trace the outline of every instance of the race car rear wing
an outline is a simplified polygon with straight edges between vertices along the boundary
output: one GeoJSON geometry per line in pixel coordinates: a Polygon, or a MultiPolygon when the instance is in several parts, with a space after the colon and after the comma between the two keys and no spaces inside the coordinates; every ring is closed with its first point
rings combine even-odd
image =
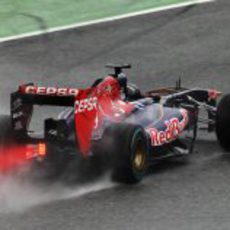
{"type": "Polygon", "coordinates": [[[73,88],[68,88],[46,87],[39,87],[32,84],[28,84],[19,86],[17,91],[11,94],[11,112],[12,126],[13,130],[17,133],[22,137],[23,135],[27,135],[28,128],[30,123],[33,112],[33,106],[36,105],[60,106],[70,107],[74,107],[75,98],[80,90],[73,88]]]}
{"type": "MultiPolygon", "coordinates": [[[[72,107],[75,111],[74,116],[75,136],[78,141],[80,151],[82,152],[83,156],[87,157],[89,152],[91,136],[95,121],[97,109],[97,98],[96,91],[94,87],[86,89],[67,88],[45,87],[40,87],[30,84],[19,86],[17,91],[11,94],[11,116],[12,122],[13,134],[19,141],[28,140],[28,136],[30,139],[29,131],[29,127],[33,113],[34,105],[40,105],[72,107]]],[[[47,124],[45,120],[45,132],[47,124]]],[[[34,138],[31,139],[35,140],[34,138]]]]}
{"type": "Polygon", "coordinates": [[[47,105],[66,106],[73,106],[74,100],[74,98],[78,95],[79,91],[78,89],[74,88],[68,88],[48,87],[41,87],[35,86],[31,84],[30,84],[19,86],[19,90],[15,93],[20,94],[21,99],[27,104],[47,105]]]}
{"type": "Polygon", "coordinates": [[[25,136],[25,140],[28,135],[28,129],[33,112],[33,105],[69,106],[74,108],[74,122],[76,138],[78,140],[79,148],[84,157],[89,156],[91,144],[91,138],[94,131],[103,131],[104,119],[110,119],[113,123],[116,119],[116,123],[120,119],[134,109],[133,105],[127,102],[122,101],[121,96],[121,88],[118,80],[111,76],[107,76],[101,83],[94,87],[83,89],[67,88],[45,87],[39,87],[29,84],[20,86],[16,92],[11,94],[11,114],[14,133],[20,137],[25,136]]]}

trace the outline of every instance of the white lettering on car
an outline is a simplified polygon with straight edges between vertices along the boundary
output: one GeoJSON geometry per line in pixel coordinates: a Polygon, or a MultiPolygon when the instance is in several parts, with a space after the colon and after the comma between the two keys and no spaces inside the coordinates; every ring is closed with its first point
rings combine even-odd
{"type": "Polygon", "coordinates": [[[91,98],[87,98],[80,100],[76,100],[75,103],[75,114],[80,113],[87,111],[93,111],[91,110],[96,109],[97,105],[97,101],[98,101],[97,97],[89,97],[91,98]]]}
{"type": "Polygon", "coordinates": [[[13,113],[12,116],[13,119],[16,119],[23,116],[23,112],[21,111],[15,113],[13,113]]]}
{"type": "Polygon", "coordinates": [[[33,86],[27,86],[25,89],[25,93],[30,94],[34,94],[35,92],[35,87],[33,86]]]}
{"type": "Polygon", "coordinates": [[[60,96],[64,96],[68,95],[68,93],[66,88],[59,88],[57,91],[57,95],[60,96]]]}
{"type": "Polygon", "coordinates": [[[188,122],[188,116],[186,111],[182,110],[181,111],[183,118],[180,122],[178,118],[173,118],[168,121],[165,121],[166,129],[167,130],[161,131],[160,131],[155,128],[148,128],[147,131],[149,133],[151,140],[151,145],[154,146],[160,146],[167,143],[171,142],[171,141],[176,139],[182,132],[185,128],[188,122]]]}
{"type": "Polygon", "coordinates": [[[77,89],[71,88],[70,88],[68,92],[68,93],[71,97],[71,94],[73,96],[77,96],[79,92],[77,89]]]}
{"type": "Polygon", "coordinates": [[[31,86],[27,86],[23,89],[23,93],[30,94],[42,95],[59,96],[77,96],[79,92],[79,90],[74,88],[65,88],[47,87],[41,87],[31,86]]]}
{"type": "Polygon", "coordinates": [[[49,87],[49,89],[48,87],[46,91],[47,95],[50,95],[55,94],[57,90],[55,90],[57,89],[53,87],[49,87]]]}
{"type": "Polygon", "coordinates": [[[44,95],[46,94],[46,88],[44,87],[38,87],[37,90],[37,94],[44,95]]]}

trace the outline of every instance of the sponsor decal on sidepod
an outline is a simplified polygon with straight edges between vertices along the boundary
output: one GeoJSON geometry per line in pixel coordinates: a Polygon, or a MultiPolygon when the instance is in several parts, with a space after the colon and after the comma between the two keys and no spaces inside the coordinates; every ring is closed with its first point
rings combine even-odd
{"type": "Polygon", "coordinates": [[[164,122],[166,129],[162,131],[163,130],[160,131],[155,128],[150,128],[147,130],[150,135],[151,141],[151,145],[154,146],[160,146],[167,143],[171,142],[171,141],[176,139],[182,132],[185,128],[188,122],[188,116],[186,111],[185,110],[181,110],[181,113],[183,117],[181,121],[177,118],[176,117],[164,122]]]}

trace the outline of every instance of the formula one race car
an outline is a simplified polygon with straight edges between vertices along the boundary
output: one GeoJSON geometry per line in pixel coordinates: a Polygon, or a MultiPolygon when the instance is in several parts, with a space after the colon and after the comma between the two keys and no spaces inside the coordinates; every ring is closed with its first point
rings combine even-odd
{"type": "Polygon", "coordinates": [[[77,155],[86,160],[96,156],[103,156],[112,169],[112,178],[116,181],[124,183],[136,183],[141,181],[152,162],[174,156],[185,156],[192,152],[196,138],[199,123],[206,124],[208,132],[216,132],[220,145],[226,150],[230,150],[230,95],[224,96],[216,107],[217,98],[222,94],[218,91],[198,88],[192,89],[182,88],[180,80],[176,83],[176,87],[153,90],[143,93],[134,85],[127,83],[127,79],[122,70],[132,67],[128,65],[106,65],[110,68],[114,68],[115,72],[102,79],[97,79],[91,87],[86,89],[36,86],[32,83],[19,86],[18,90],[11,94],[11,116],[1,118],[1,125],[2,133],[0,138],[6,142],[2,146],[3,152],[0,156],[0,167],[6,168],[18,161],[53,161],[61,155],[66,157],[77,155]],[[30,130],[30,123],[33,112],[34,105],[62,106],[67,108],[59,115],[58,119],[48,118],[44,120],[44,132],[42,136],[37,134],[30,130]],[[207,118],[202,118],[199,113],[202,108],[207,112],[207,118]],[[13,160],[10,164],[5,158],[13,160]],[[9,128],[4,130],[8,122],[9,128]]]}

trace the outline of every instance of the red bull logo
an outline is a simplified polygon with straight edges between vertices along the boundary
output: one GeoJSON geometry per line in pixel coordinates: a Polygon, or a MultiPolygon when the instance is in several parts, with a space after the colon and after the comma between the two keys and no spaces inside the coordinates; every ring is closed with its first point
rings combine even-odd
{"type": "Polygon", "coordinates": [[[180,122],[178,118],[173,118],[168,121],[165,121],[164,123],[166,127],[166,128],[163,132],[162,130],[160,131],[155,128],[150,128],[146,131],[150,134],[151,141],[151,145],[154,146],[160,146],[167,143],[171,142],[171,141],[176,139],[182,132],[185,128],[188,122],[188,117],[187,112],[183,110],[182,112],[183,118],[180,122]]]}

